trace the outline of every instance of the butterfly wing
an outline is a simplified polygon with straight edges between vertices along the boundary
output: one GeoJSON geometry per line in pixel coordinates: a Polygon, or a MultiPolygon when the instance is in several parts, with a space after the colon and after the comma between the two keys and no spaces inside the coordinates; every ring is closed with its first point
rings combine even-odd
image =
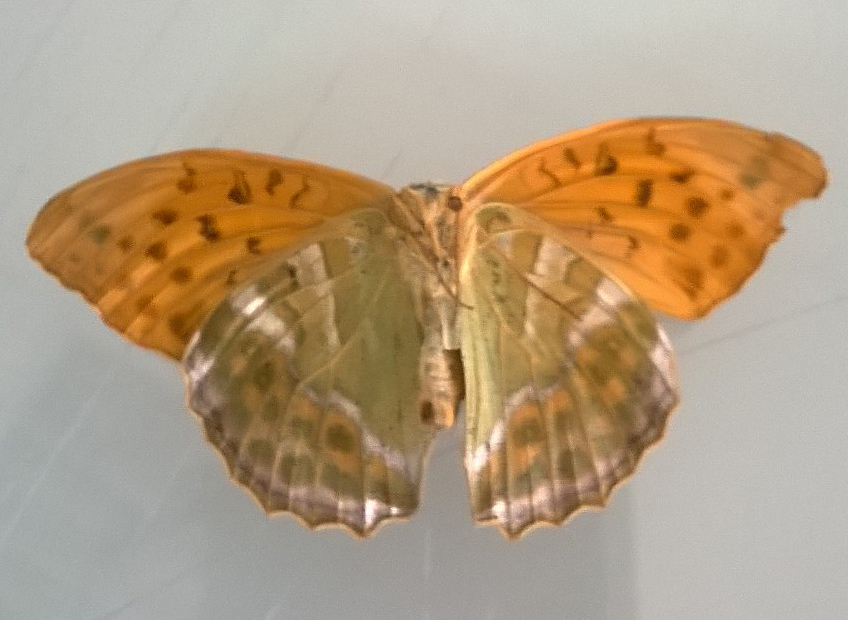
{"type": "Polygon", "coordinates": [[[491,201],[519,205],[563,229],[573,247],[616,276],[656,308],[682,318],[696,318],[736,291],[758,267],[769,245],[782,234],[782,213],[801,199],[817,196],[826,185],[827,173],[818,154],[790,138],[723,121],[695,119],[651,118],[610,122],[532,145],[482,170],[461,186],[460,195],[471,208],[491,201]]]}
{"type": "Polygon", "coordinates": [[[389,187],[361,177],[309,163],[229,150],[193,150],[173,153],[131,162],[91,177],[55,196],[41,211],[30,230],[27,243],[31,255],[67,287],[78,291],[98,309],[104,321],[137,343],[179,359],[191,334],[234,284],[244,280],[273,253],[332,216],[385,199],[393,193],[389,187]]]}
{"type": "Polygon", "coordinates": [[[561,523],[581,507],[603,505],[614,487],[634,470],[644,450],[660,438],[669,415],[679,398],[671,348],[646,305],[562,242],[563,233],[532,216],[508,205],[489,205],[479,209],[466,226],[464,258],[460,279],[460,299],[468,306],[462,309],[461,349],[466,382],[467,421],[465,455],[474,519],[483,522],[496,521],[506,535],[513,538],[535,523],[561,523]]]}
{"type": "Polygon", "coordinates": [[[421,393],[419,369],[423,331],[416,318],[411,289],[403,274],[384,213],[375,209],[365,209],[336,220],[286,252],[283,258],[268,270],[233,290],[211,315],[189,345],[184,362],[191,408],[201,417],[209,440],[220,450],[233,477],[248,489],[268,513],[290,510],[311,526],[340,523],[359,535],[367,535],[383,520],[411,515],[417,507],[423,456],[434,431],[417,415],[421,393]]]}

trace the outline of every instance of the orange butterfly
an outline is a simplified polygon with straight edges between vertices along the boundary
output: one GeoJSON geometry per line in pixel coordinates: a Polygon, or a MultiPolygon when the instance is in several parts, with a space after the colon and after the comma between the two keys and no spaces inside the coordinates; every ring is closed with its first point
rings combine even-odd
{"type": "Polygon", "coordinates": [[[182,361],[190,403],[235,479],[246,486],[267,512],[294,512],[308,525],[341,524],[364,536],[386,519],[408,516],[417,509],[424,454],[435,432],[451,424],[463,397],[467,405],[465,461],[475,520],[496,522],[510,538],[539,523],[561,523],[580,508],[603,505],[616,485],[632,473],[645,449],[660,438],[679,397],[672,350],[647,305],[681,318],[697,318],[736,291],[758,267],[769,245],[781,235],[783,212],[801,199],[817,196],[826,184],[826,170],[817,154],[787,137],[716,120],[659,118],[611,122],[532,145],[493,164],[458,186],[412,185],[398,192],[375,181],[305,162],[225,150],[183,151],[132,162],[89,178],[54,197],[36,218],[27,241],[31,255],[68,287],[80,291],[109,324],[135,342],[182,361]]]}

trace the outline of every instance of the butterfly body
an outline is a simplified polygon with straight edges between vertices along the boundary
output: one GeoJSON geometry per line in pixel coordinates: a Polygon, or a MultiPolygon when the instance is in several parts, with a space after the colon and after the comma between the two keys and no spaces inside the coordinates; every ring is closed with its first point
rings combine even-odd
{"type": "Polygon", "coordinates": [[[394,197],[387,215],[394,224],[398,256],[413,296],[418,320],[424,331],[424,343],[421,358],[421,378],[425,393],[420,405],[421,419],[430,420],[437,428],[444,428],[452,425],[464,393],[463,377],[459,357],[460,344],[458,315],[461,304],[458,294],[458,236],[461,206],[451,186],[431,184],[415,184],[400,190],[394,197]]]}
{"type": "Polygon", "coordinates": [[[602,506],[661,436],[680,397],[673,352],[650,307],[684,318],[697,318],[736,291],[758,267],[768,247],[782,233],[781,214],[800,199],[817,195],[827,182],[819,156],[792,139],[723,121],[662,118],[615,121],[532,145],[495,163],[458,185],[415,184],[398,191],[371,180],[310,163],[236,151],[202,150],[177,152],[125,164],[77,184],[50,200],[36,219],[27,241],[31,254],[67,286],[81,292],[111,326],[139,344],[181,362],[190,404],[234,479],[247,488],[267,513],[292,512],[310,526],[339,525],[367,536],[385,520],[410,516],[416,509],[425,454],[434,434],[453,424],[460,402],[466,402],[465,463],[475,521],[496,523],[509,538],[541,523],[561,523],[583,508],[602,506]]]}

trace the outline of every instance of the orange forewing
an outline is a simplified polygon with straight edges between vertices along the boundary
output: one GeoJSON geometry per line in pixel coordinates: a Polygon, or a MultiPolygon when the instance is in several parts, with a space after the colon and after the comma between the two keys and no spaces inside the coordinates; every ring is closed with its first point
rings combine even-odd
{"type": "Polygon", "coordinates": [[[790,138],[724,121],[656,118],[610,122],[531,145],[485,168],[462,185],[459,194],[471,208],[487,202],[502,202],[520,206],[565,230],[572,246],[615,275],[656,308],[682,318],[697,318],[736,291],[758,267],[769,245],[782,234],[782,213],[801,199],[817,196],[826,184],[827,174],[819,155],[790,138]]]}
{"type": "Polygon", "coordinates": [[[390,197],[394,190],[373,180],[310,163],[230,150],[190,150],[134,161],[95,175],[58,194],[43,208],[32,227],[27,242],[31,255],[68,287],[77,290],[98,309],[106,322],[139,344],[180,359],[187,341],[208,314],[235,284],[248,278],[274,252],[285,247],[328,218],[390,197]]]}

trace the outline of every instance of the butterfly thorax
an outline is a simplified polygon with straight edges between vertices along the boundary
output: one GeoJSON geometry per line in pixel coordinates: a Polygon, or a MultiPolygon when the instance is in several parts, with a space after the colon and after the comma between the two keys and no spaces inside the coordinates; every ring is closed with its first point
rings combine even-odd
{"type": "Polygon", "coordinates": [[[388,215],[399,232],[397,251],[413,293],[417,317],[424,332],[420,377],[424,390],[421,406],[421,418],[439,427],[452,426],[458,404],[463,396],[464,388],[459,351],[460,340],[458,318],[457,223],[458,217],[457,200],[453,195],[451,186],[430,184],[415,184],[398,191],[388,215]]]}

